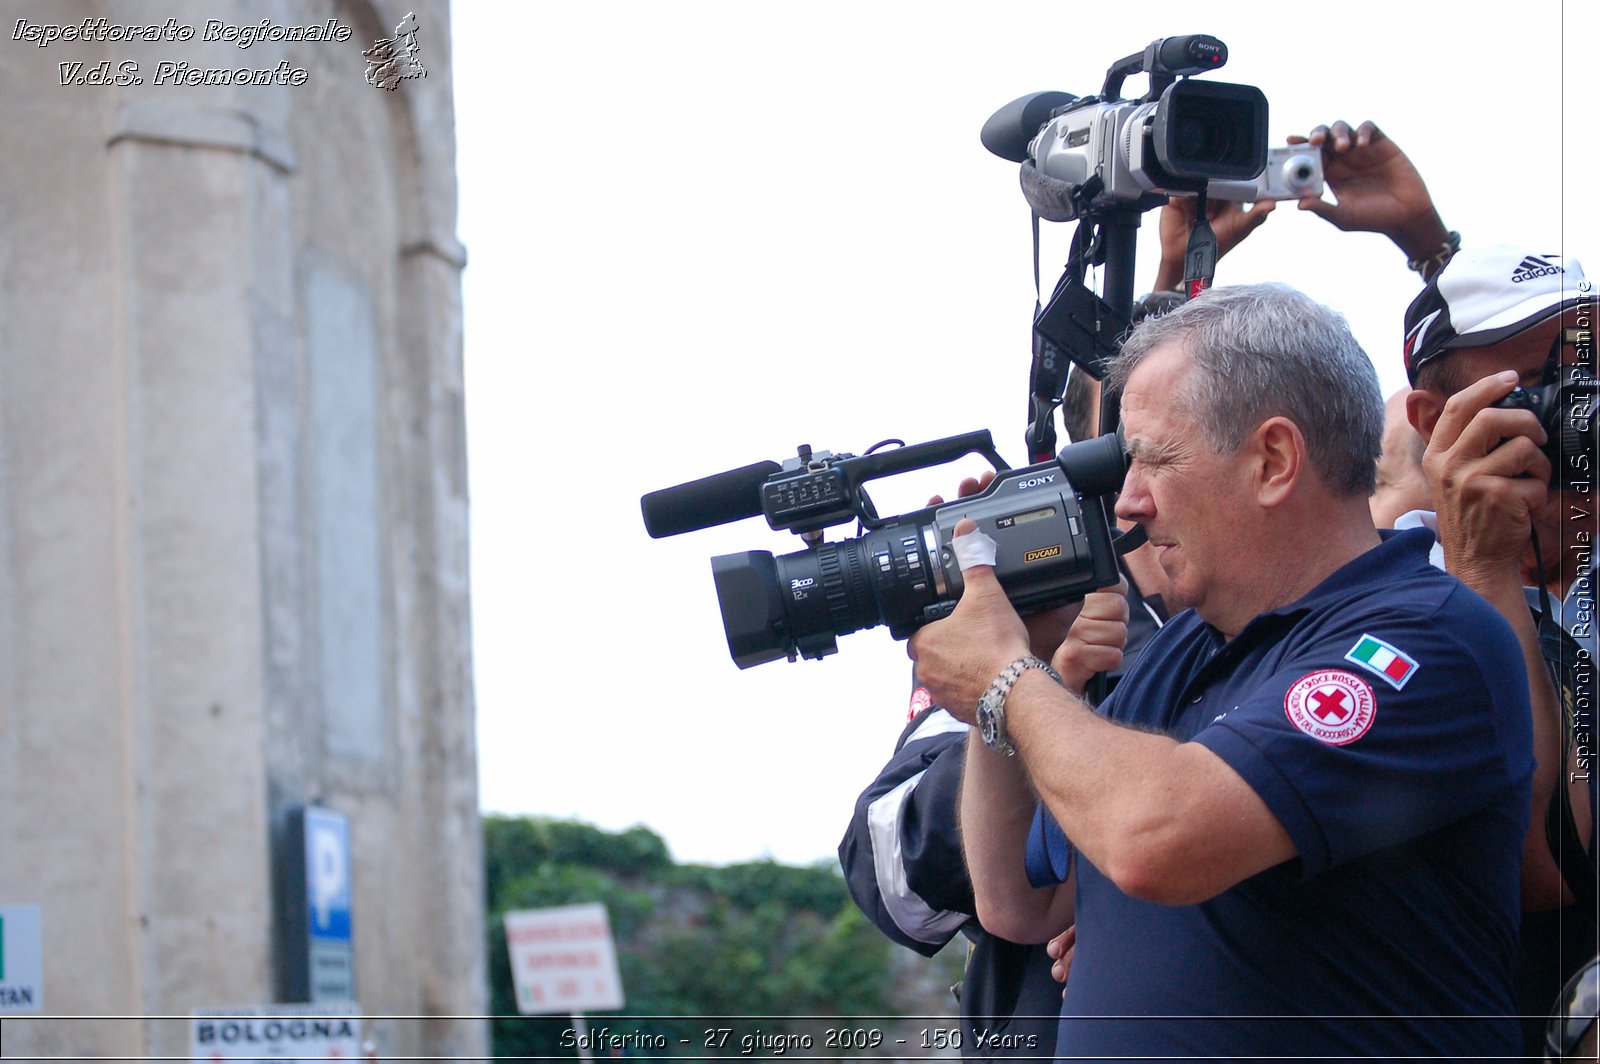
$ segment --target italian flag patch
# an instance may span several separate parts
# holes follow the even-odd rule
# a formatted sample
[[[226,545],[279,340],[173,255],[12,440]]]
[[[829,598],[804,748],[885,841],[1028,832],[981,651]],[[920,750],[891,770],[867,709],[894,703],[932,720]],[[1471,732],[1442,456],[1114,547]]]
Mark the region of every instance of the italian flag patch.
[[[1417,661],[1394,646],[1365,632],[1356,645],[1345,655],[1345,659],[1360,666],[1381,677],[1396,690],[1401,690],[1420,666]]]

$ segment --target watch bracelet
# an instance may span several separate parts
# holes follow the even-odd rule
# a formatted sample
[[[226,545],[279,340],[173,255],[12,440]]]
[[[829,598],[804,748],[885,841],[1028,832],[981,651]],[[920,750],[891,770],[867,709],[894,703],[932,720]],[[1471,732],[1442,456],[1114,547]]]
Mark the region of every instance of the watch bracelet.
[[[1005,735],[1004,712],[1005,702],[1016,681],[1026,672],[1035,669],[1043,671],[1059,684],[1064,682],[1060,674],[1048,663],[1033,654],[1027,654],[1013,661],[999,672],[979,700],[978,715],[981,730],[987,731],[986,723],[994,726],[994,736],[980,735],[986,746],[1007,756],[1015,756],[1016,751]],[[984,713],[985,703],[991,704],[989,714]]]

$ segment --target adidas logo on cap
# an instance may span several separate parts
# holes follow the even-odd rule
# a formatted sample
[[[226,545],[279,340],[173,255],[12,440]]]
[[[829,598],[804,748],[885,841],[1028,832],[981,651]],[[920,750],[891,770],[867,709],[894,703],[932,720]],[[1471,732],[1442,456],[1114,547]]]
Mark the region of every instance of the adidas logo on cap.
[[[1539,277],[1565,273],[1564,269],[1559,264],[1559,255],[1533,256],[1529,255],[1523,258],[1513,271],[1510,278],[1512,283],[1519,283]]]

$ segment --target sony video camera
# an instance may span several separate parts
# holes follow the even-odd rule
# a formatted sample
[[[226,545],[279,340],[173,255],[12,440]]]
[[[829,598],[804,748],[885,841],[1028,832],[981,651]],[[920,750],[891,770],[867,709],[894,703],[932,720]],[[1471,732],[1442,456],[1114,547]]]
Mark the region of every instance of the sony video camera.
[[[1051,220],[1064,221],[1092,211],[1125,205],[1140,211],[1158,208],[1169,194],[1192,194],[1216,181],[1253,182],[1267,160],[1267,100],[1254,86],[1192,79],[1193,75],[1222,66],[1227,60],[1227,46],[1213,36],[1197,34],[1159,39],[1111,66],[1099,96],[1076,97],[1060,92],[1031,93],[999,109],[982,128],[981,141],[992,153],[1021,164],[1031,161],[1038,174],[1071,188],[1070,199]],[[1150,76],[1149,92],[1137,102],[1119,98],[1124,78],[1142,71]]]
[[[1120,439],[1110,434],[1066,447],[1055,460],[1015,470],[1005,467],[987,430],[856,457],[803,448],[785,463],[763,462],[644,495],[640,503],[648,534],[660,538],[762,514],[774,530],[788,529],[806,538],[808,548],[779,557],[762,550],[713,557],[713,575],[730,653],[740,669],[784,657],[820,658],[837,651],[836,637],[882,624],[899,640],[953,610],[964,586],[950,546],[954,527],[961,518],[972,518],[997,544],[995,574],[1018,612],[1034,612],[1073,602],[1120,579],[1106,500],[1121,487],[1126,467]],[[895,517],[879,518],[862,487],[867,480],[949,462],[974,452],[989,460],[998,473],[986,490],[969,497]],[[856,538],[823,543],[822,529],[854,519],[867,531]]]

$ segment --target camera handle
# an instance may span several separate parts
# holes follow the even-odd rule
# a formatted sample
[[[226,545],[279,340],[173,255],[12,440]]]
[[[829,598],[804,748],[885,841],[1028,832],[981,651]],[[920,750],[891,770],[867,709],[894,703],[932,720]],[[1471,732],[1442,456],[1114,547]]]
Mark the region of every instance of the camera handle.
[[[1119,99],[1123,82],[1127,76],[1143,72],[1150,75],[1150,85],[1143,102],[1153,101],[1179,77],[1192,75],[1220,67],[1227,62],[1228,53],[1225,43],[1206,33],[1156,39],[1141,52],[1123,58],[1109,66],[1101,95],[1108,100]]]
[[[997,473],[1006,472],[1011,468],[998,453],[989,431],[985,429],[924,443],[898,447],[887,451],[875,451],[837,463],[836,468],[842,476],[847,496],[863,501],[855,510],[863,528],[877,529],[886,523],[867,502],[863,488],[871,480],[951,462],[971,454],[976,454],[988,461]]]

